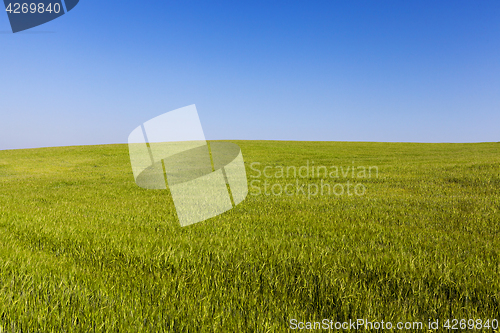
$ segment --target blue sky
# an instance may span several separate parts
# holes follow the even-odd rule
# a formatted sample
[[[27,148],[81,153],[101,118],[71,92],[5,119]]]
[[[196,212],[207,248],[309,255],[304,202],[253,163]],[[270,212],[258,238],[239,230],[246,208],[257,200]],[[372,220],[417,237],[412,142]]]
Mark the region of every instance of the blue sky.
[[[0,14],[0,149],[115,143],[126,143],[129,133],[138,125],[162,113],[196,103],[207,139],[435,142],[473,142],[500,141],[500,1],[245,1],[158,1],[152,5],[147,2],[82,0],[71,12],[51,22],[24,32],[12,34],[6,13]]]

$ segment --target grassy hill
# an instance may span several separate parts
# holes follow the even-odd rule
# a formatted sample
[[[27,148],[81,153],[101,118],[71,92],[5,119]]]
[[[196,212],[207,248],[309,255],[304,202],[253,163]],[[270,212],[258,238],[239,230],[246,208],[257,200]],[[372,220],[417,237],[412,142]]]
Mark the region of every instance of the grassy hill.
[[[302,322],[320,321],[326,318],[341,322],[359,318],[388,322],[422,321],[426,326],[430,319],[439,319],[441,327],[446,319],[500,319],[500,143],[451,144],[245,141],[233,141],[241,147],[247,169],[248,180],[253,182],[246,200],[227,213],[181,229],[169,190],[145,190],[135,185],[126,145],[82,146],[0,151],[0,331],[28,332],[160,332],[277,332],[290,330],[292,319]],[[293,168],[308,167],[311,173],[303,177],[291,174]],[[327,183],[338,192],[320,194],[320,187]],[[349,182],[358,192],[341,192]],[[313,164],[317,171],[327,169],[329,173],[312,174]]]

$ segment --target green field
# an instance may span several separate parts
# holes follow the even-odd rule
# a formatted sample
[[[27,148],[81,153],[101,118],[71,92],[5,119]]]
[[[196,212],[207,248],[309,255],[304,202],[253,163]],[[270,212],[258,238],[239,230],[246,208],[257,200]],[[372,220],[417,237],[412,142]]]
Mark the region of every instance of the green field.
[[[273,175],[282,167],[313,165],[346,167],[375,166],[379,172],[368,177],[353,177],[349,172],[327,180],[331,183],[361,183],[366,189],[365,195],[309,195],[295,192],[291,195],[257,194],[254,187],[242,203],[220,216],[183,228],[178,223],[174,205],[168,190],[145,190],[135,185],[126,145],[82,146],[0,151],[0,332],[284,332],[290,330],[290,319],[302,322],[320,321],[325,318],[338,321],[361,318],[388,322],[422,321],[426,326],[429,319],[500,319],[500,143],[455,144],[245,141],[233,141],[241,147],[249,181],[266,179],[262,173],[259,179],[251,164]],[[299,179],[285,173],[284,177],[267,179],[274,186],[275,194],[288,183],[320,184],[322,178],[317,175]]]

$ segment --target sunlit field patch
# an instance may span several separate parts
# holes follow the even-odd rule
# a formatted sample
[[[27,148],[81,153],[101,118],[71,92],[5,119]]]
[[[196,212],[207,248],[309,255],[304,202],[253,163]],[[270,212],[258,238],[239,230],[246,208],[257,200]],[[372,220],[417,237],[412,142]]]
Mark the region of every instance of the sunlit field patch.
[[[288,331],[292,318],[302,322],[320,321],[325,318],[338,321],[360,318],[397,322],[417,320],[426,323],[432,319],[499,319],[500,283],[500,143],[456,144],[235,141],[242,149],[249,181],[253,179],[252,163],[259,163],[259,168],[302,167],[310,161],[323,166],[377,166],[377,176],[357,179],[367,189],[363,195],[248,195],[244,202],[224,214],[184,228],[180,227],[169,190],[145,190],[135,185],[126,145],[83,146],[0,151],[0,331],[27,332],[161,332],[273,332]],[[294,176],[286,174],[273,182],[285,185],[297,181]],[[313,176],[299,181],[309,184],[320,184],[321,178]]]

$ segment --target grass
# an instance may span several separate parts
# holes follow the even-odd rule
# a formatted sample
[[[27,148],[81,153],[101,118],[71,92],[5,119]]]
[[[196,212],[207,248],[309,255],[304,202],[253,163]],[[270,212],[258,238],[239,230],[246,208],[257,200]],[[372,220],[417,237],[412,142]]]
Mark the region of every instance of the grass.
[[[362,183],[366,188],[366,195],[263,195],[255,195],[255,187],[243,202],[229,212],[181,229],[169,190],[145,190],[134,184],[126,145],[83,146],[0,151],[0,332],[288,332],[292,318],[304,322],[321,321],[324,317],[338,322],[360,318],[388,322],[420,321],[426,324],[431,319],[500,319],[500,143],[452,144],[235,141],[242,149],[249,180],[267,180],[249,167],[259,161],[259,168],[285,166],[303,166],[314,161],[315,166],[378,166],[378,177],[362,178],[342,177],[328,181]],[[272,184],[296,183],[296,178],[266,179]],[[320,184],[320,177],[298,178],[303,184]]]

